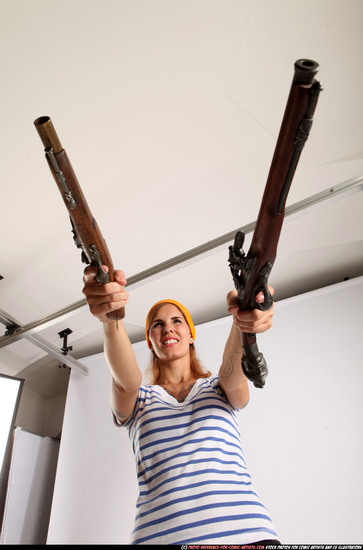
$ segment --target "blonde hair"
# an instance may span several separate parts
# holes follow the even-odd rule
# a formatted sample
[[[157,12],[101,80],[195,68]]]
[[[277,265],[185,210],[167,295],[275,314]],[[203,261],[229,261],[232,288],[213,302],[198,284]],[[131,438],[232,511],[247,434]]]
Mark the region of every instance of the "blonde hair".
[[[203,378],[207,378],[211,376],[211,372],[205,371],[203,366],[197,355],[194,343],[189,346],[190,352],[190,367],[192,376],[196,379]],[[146,371],[146,373],[152,385],[158,384],[160,382],[161,374],[160,368],[156,354],[152,351],[150,363]],[[148,314],[147,319],[146,331],[148,334],[153,319],[159,310],[166,302],[155,304]],[[178,308],[186,322],[190,326],[190,321],[188,322],[182,309],[174,302],[169,302],[174,304]]]

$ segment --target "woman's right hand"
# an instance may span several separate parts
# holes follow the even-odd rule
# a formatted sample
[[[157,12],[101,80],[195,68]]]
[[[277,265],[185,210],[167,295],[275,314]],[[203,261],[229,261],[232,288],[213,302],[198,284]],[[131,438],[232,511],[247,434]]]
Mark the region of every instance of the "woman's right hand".
[[[91,312],[101,323],[111,323],[115,321],[108,318],[106,314],[126,306],[129,295],[125,290],[126,280],[124,272],[120,270],[114,271],[114,282],[111,282],[103,284],[96,281],[95,277],[97,272],[96,266],[87,266],[84,271],[84,275],[83,280],[85,285],[82,291],[85,296]],[[105,272],[109,271],[107,266],[102,266]]]

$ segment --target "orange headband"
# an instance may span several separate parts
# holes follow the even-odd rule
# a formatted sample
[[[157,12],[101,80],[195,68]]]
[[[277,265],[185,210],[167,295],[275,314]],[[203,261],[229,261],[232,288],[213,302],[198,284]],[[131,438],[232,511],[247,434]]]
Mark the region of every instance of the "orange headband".
[[[149,339],[149,334],[150,315],[156,306],[160,305],[164,303],[169,303],[174,305],[180,309],[183,314],[188,325],[192,336],[193,340],[195,339],[195,328],[190,314],[184,306],[178,302],[174,300],[169,299],[165,299],[158,302],[154,304],[147,315],[146,322],[146,332],[145,330],[146,340],[149,348],[151,349],[151,343]]]

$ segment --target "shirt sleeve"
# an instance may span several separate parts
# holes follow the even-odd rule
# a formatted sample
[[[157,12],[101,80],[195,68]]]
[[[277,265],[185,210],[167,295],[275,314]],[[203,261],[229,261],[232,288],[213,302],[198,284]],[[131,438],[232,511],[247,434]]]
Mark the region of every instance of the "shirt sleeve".
[[[122,427],[122,428],[126,427],[128,428],[134,421],[138,413],[143,410],[145,401],[145,394],[147,390],[146,386],[140,386],[137,398],[136,397],[134,408],[130,416],[122,423],[115,415],[111,407],[111,411],[114,425],[117,427]]]
[[[219,377],[215,376],[210,378],[210,383],[215,392],[223,399],[230,408],[232,410],[236,412],[241,410],[243,409],[233,407],[230,403],[227,396],[221,386],[219,381]]]

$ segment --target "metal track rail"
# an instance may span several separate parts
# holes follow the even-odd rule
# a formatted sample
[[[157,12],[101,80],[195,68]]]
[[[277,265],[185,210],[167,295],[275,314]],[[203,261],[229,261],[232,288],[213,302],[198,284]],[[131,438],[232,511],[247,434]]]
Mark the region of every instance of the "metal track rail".
[[[233,242],[236,232],[241,230],[246,234],[253,232],[256,221],[230,232],[156,265],[128,278],[127,289],[134,288],[142,285],[146,281],[155,280],[171,272],[201,260],[206,257],[219,251],[229,243]],[[346,181],[287,207],[285,211],[285,220],[292,219],[329,203],[363,190],[363,175]],[[87,306],[86,300],[82,299],[66,307],[38,320],[19,327],[12,334],[0,336],[0,349],[24,337],[28,337],[53,325],[67,319],[79,310]]]
[[[89,374],[89,369],[71,356],[62,354],[61,350],[57,348],[51,343],[45,340],[37,335],[33,335],[27,332],[23,336],[29,341],[45,351],[50,355],[70,367],[78,370],[84,375]],[[7,326],[12,325],[20,325],[19,321],[14,318],[2,310],[0,310],[0,322]]]

